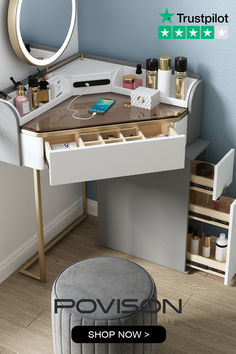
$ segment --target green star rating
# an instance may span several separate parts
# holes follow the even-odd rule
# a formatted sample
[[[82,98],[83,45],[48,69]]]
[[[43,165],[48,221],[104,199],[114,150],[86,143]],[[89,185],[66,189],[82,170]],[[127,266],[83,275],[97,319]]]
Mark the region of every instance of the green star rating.
[[[162,22],[163,24],[166,20],[167,21],[171,23],[172,23],[171,17],[174,16],[174,13],[169,13],[168,9],[166,7],[166,11],[164,13],[160,13],[161,16],[163,17]]]
[[[201,26],[201,39],[214,39],[214,26]]]
[[[187,39],[200,39],[200,26],[187,26]]]
[[[158,26],[158,38],[161,39],[214,39],[215,37],[215,27],[213,26],[174,26],[166,25],[168,26],[161,25],[163,26]],[[216,31],[216,38],[217,36],[217,29]]]
[[[158,29],[158,38],[161,39],[171,39],[172,37],[171,33],[172,27],[170,26],[159,26]]]
[[[173,26],[173,39],[185,39],[186,37],[186,26]]]

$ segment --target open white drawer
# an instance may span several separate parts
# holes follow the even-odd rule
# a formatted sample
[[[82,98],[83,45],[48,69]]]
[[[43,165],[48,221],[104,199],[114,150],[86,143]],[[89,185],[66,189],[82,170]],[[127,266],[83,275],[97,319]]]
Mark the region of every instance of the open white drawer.
[[[235,150],[231,149],[216,165],[212,164],[213,168],[213,173],[210,177],[205,177],[197,175],[196,169],[198,164],[203,161],[198,161],[194,160],[192,163],[191,180],[191,190],[193,190],[204,193],[211,194],[213,200],[217,200],[221,196],[224,191],[232,182],[233,178],[234,160]]]
[[[45,151],[49,167],[50,181],[50,185],[56,185],[86,181],[142,174],[179,169],[184,168],[185,162],[185,154],[186,136],[177,134],[171,123],[167,122],[159,123],[160,122],[143,125],[134,125],[126,124],[125,127],[106,128],[102,127],[92,131],[84,132],[77,130],[72,134],[61,136],[53,136],[45,142]]]

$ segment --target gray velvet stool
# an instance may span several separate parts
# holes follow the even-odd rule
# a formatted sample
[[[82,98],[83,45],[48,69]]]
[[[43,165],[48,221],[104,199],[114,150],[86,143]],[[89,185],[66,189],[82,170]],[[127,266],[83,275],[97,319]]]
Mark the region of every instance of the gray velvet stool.
[[[82,344],[74,343],[71,338],[71,329],[75,326],[96,325],[94,326],[131,325],[157,325],[157,315],[153,313],[155,309],[156,289],[154,282],[150,275],[140,266],[130,261],[118,258],[108,257],[99,257],[85,260],[71,266],[59,275],[53,286],[52,295],[52,318],[53,328],[54,354],[156,354],[155,344],[119,344],[115,343],[111,344]],[[99,305],[95,307],[91,301],[86,302],[80,301],[79,312],[76,307],[70,308],[59,308],[56,314],[54,310],[55,299],[73,299],[76,303],[82,299],[89,299],[93,300],[97,303],[98,298],[106,309],[114,298],[116,300],[108,313],[105,313]],[[121,313],[128,308],[121,307],[119,312],[117,305],[117,299],[136,299],[139,309],[135,312],[127,314]],[[82,313],[80,312],[96,309],[91,313]]]

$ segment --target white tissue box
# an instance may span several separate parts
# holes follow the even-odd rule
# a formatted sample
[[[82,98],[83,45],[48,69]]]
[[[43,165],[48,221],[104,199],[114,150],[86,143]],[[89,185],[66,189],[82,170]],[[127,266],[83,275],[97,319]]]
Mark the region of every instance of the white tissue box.
[[[134,90],[131,94],[131,105],[134,106],[150,110],[155,107],[160,103],[160,91],[144,87],[138,87],[138,88]]]

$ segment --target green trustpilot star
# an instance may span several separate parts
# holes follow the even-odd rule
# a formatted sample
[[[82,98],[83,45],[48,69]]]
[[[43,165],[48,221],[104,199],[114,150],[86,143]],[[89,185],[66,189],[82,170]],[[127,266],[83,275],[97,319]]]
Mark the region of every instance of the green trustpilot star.
[[[161,16],[163,17],[162,22],[163,24],[166,20],[167,21],[171,23],[172,23],[171,17],[175,14],[173,13],[169,13],[167,7],[166,10],[164,13],[160,13]]]
[[[200,39],[200,31],[201,27],[199,26],[187,26],[187,39]]]
[[[171,36],[172,32],[172,27],[170,26],[159,26],[158,29],[158,38],[161,39],[171,39],[172,35]]]
[[[184,26],[173,26],[173,39],[185,39],[186,37],[186,27]]]
[[[214,26],[201,26],[201,39],[214,39]]]

